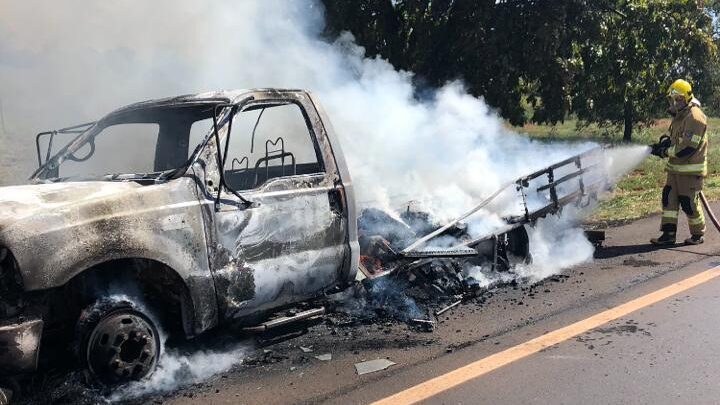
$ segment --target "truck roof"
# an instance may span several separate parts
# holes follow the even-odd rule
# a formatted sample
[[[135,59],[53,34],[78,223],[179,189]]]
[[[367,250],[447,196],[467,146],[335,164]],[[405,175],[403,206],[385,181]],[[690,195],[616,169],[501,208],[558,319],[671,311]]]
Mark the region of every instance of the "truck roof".
[[[143,109],[157,107],[167,107],[175,105],[214,104],[228,103],[239,100],[243,95],[256,92],[261,92],[274,91],[279,93],[288,92],[304,92],[304,90],[298,89],[264,88],[257,88],[255,89],[246,89],[226,90],[212,91],[157,99],[153,99],[134,103],[120,108],[111,112],[108,116],[124,113],[137,109]]]

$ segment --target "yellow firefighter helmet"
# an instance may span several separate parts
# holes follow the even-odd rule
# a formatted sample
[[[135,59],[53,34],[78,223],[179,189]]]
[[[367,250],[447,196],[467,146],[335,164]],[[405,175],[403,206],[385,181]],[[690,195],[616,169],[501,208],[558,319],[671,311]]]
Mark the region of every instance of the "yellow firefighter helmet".
[[[686,102],[689,102],[693,98],[692,87],[690,83],[682,79],[678,79],[671,84],[668,90],[667,97],[670,98],[674,98],[679,95],[683,96]]]

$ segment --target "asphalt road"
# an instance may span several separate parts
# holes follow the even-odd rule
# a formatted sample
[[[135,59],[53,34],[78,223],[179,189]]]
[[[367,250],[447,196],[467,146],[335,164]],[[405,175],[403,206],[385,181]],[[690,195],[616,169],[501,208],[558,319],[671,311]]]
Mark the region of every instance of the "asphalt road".
[[[593,262],[573,268],[532,287],[507,287],[496,290],[481,302],[464,304],[443,315],[433,333],[417,332],[400,323],[343,326],[332,323],[316,326],[305,336],[264,349],[264,361],[252,361],[204,382],[167,395],[150,398],[151,403],[189,404],[199,401],[223,404],[287,404],[310,403],[352,404],[372,403],[474,362],[588,318],[698,274],[720,264],[720,236],[712,229],[703,246],[656,249],[646,243],[657,231],[659,218],[653,217],[608,230],[605,247],[597,251]],[[720,312],[720,278],[716,278],[515,361],[425,399],[427,404],[564,403],[717,403],[720,393],[717,377],[720,373]],[[398,363],[384,371],[358,376],[353,365],[360,361],[385,358]],[[332,353],[331,361],[317,360],[314,355]],[[300,347],[310,347],[314,352],[306,353]]]
[[[484,403],[537,404],[621,403],[626,404],[715,404],[720,396],[720,384],[716,383],[720,370],[720,311],[720,279],[714,279],[679,296],[670,298],[631,315],[624,317],[557,345],[430,398],[423,402],[429,404],[461,404]]]

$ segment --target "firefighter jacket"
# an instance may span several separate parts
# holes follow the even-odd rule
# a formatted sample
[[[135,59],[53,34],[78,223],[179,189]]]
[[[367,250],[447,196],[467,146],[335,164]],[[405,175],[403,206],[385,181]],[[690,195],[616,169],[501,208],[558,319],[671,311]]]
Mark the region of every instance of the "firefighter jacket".
[[[674,117],[670,126],[669,133],[671,140],[671,146],[666,153],[668,160],[665,171],[669,173],[688,175],[707,176],[707,157],[708,141],[706,132],[707,126],[707,118],[698,105],[691,103],[689,107],[681,111]]]

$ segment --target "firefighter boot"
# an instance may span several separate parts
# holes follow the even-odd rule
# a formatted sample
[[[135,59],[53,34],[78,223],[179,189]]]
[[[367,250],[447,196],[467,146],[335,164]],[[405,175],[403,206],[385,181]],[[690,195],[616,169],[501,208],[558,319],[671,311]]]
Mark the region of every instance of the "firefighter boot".
[[[689,238],[685,239],[684,243],[687,245],[698,245],[704,243],[704,239],[702,235],[693,235]]]
[[[663,234],[658,238],[654,238],[649,241],[654,245],[659,246],[674,245],[676,242],[676,237],[675,232],[663,232]]]

